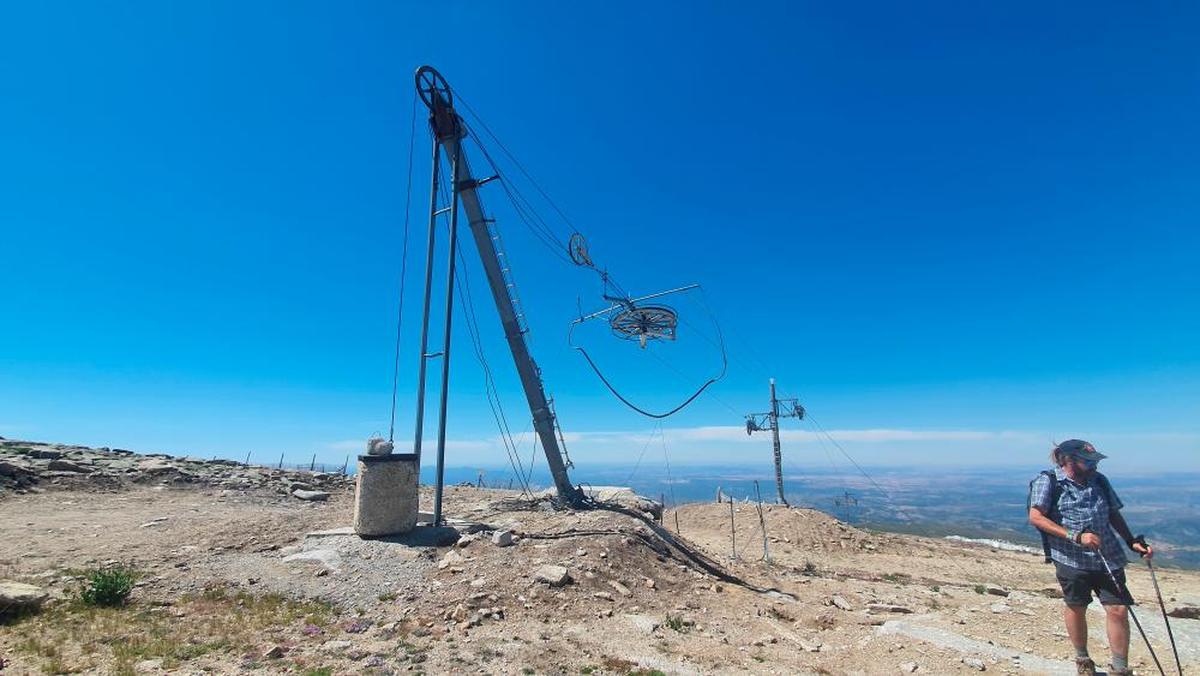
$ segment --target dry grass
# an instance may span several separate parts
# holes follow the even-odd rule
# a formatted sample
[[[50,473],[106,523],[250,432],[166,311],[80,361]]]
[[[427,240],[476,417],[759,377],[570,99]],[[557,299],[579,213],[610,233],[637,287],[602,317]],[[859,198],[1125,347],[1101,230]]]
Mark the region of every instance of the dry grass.
[[[61,603],[37,615],[24,618],[5,628],[11,634],[15,653],[28,657],[45,673],[67,673],[96,670],[122,675],[134,673],[134,665],[143,660],[161,660],[164,669],[176,669],[185,663],[211,655],[224,657],[223,663],[240,660],[246,653],[261,648],[264,636],[282,640],[300,635],[303,625],[328,626],[334,618],[334,611],[329,605],[308,601],[295,601],[274,595],[256,596],[243,593],[228,594],[222,590],[213,590],[196,597],[186,597],[170,607],[94,607],[78,602]]]

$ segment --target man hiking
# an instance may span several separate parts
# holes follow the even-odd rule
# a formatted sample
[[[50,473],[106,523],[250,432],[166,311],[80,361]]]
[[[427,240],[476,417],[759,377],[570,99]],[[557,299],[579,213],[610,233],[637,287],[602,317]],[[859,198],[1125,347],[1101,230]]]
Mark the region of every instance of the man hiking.
[[[1128,563],[1121,542],[1145,558],[1152,556],[1152,549],[1141,537],[1135,538],[1120,513],[1123,504],[1104,475],[1097,471],[1098,462],[1106,457],[1086,441],[1071,439],[1056,446],[1050,455],[1056,470],[1043,472],[1030,484],[1029,522],[1042,532],[1048,562],[1053,560],[1065,603],[1064,618],[1069,638],[1075,649],[1078,674],[1095,674],[1095,664],[1088,654],[1086,610],[1095,591],[1106,612],[1106,628],[1112,659],[1110,674],[1115,676],[1132,675],[1128,662],[1129,636],[1128,605],[1134,603],[1125,585],[1124,566]],[[1114,573],[1110,578],[1105,561]]]

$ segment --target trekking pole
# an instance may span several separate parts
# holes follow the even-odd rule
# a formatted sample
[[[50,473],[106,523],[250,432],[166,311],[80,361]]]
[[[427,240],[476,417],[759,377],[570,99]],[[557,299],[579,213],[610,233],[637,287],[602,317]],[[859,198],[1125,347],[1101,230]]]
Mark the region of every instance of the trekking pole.
[[[1150,572],[1153,584],[1163,617],[1179,674],[1182,676],[1183,672],[1180,658],[1178,654],[1176,645],[1161,592],[1151,560],[1143,555],[1145,561]],[[1142,543],[1144,546],[1144,539]]]
[[[1124,596],[1124,599],[1131,602],[1124,604],[1127,608],[1130,616],[1133,620],[1147,647],[1161,675],[1165,676],[1165,671],[1156,655],[1150,642],[1132,607],[1132,597],[1127,588],[1117,580],[1115,574],[1107,560],[1099,550],[1095,550],[1118,591]]]

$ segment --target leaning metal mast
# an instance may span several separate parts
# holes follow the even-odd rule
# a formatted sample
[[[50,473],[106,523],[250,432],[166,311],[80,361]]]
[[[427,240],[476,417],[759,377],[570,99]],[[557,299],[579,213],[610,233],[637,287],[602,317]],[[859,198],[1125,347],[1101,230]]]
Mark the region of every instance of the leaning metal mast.
[[[546,397],[539,369],[531,357],[522,324],[509,291],[512,283],[505,278],[507,270],[501,263],[495,243],[496,237],[491,225],[495,221],[486,217],[477,191],[480,186],[496,177],[479,180],[473,177],[462,144],[467,132],[465,124],[454,108],[452,90],[444,78],[433,68],[426,65],[416,71],[417,92],[430,111],[429,121],[435,140],[433,155],[434,179],[430,215],[430,252],[432,252],[433,222],[441,211],[437,207],[437,177],[440,148],[450,160],[452,176],[452,203],[447,207],[455,217],[459,203],[468,217],[468,223],[480,257],[529,406],[535,430],[541,442],[560,500],[569,505],[580,505],[583,493],[571,484],[556,433],[555,415]],[[426,354],[429,307],[429,275],[427,271],[418,397],[416,452],[420,452],[424,399],[426,361],[431,355]],[[442,483],[441,469],[444,456],[446,391],[447,384],[444,376],[438,442],[439,465],[438,486]],[[443,374],[448,373],[448,349],[443,351]],[[449,318],[450,304],[447,300],[447,348],[449,343]],[[440,517],[440,490],[434,512]]]

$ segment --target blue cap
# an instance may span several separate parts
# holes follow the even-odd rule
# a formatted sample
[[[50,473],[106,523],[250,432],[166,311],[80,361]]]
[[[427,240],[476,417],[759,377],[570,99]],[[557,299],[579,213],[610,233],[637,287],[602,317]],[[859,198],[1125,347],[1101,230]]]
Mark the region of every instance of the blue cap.
[[[1062,454],[1077,457],[1087,461],[1097,462],[1107,457],[1106,455],[1099,453],[1091,443],[1077,439],[1071,439],[1061,443],[1057,446],[1056,450]]]

